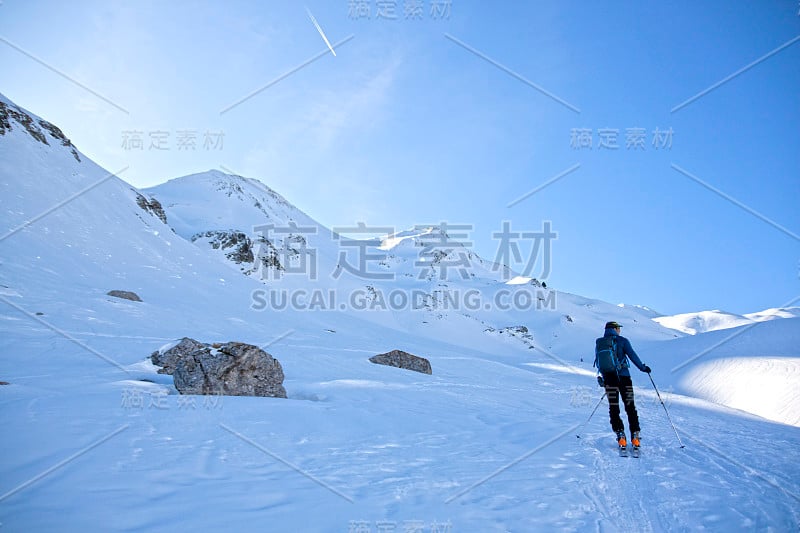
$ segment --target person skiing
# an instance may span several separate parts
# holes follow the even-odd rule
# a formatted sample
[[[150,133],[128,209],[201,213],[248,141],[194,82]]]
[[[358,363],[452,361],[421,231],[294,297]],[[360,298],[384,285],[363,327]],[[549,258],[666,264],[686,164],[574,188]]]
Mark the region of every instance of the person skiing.
[[[620,335],[621,325],[614,321],[606,322],[604,336],[596,340],[596,356],[594,365],[598,368],[598,383],[605,388],[608,397],[610,422],[621,451],[627,450],[627,444],[624,424],[621,418],[619,399],[623,400],[631,433],[631,443],[636,453],[640,445],[640,425],[635,404],[633,387],[628,360],[632,361],[639,370],[649,374],[652,370],[640,360],[628,339]]]

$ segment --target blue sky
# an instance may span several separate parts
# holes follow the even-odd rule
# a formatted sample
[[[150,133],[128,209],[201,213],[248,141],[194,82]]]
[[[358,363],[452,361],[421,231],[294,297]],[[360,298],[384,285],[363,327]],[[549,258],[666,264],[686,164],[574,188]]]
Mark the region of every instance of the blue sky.
[[[348,0],[296,2],[35,2],[4,0],[0,8],[0,93],[60,126],[80,150],[112,172],[128,166],[121,177],[142,188],[179,176],[220,167],[261,180],[328,227],[351,226],[357,222],[398,228],[441,222],[473,225],[469,237],[479,255],[494,260],[499,243],[491,237],[509,220],[514,231],[537,231],[549,220],[555,232],[549,286],[614,302],[646,305],[667,314],[707,309],[744,313],[785,304],[800,296],[800,68],[800,5],[796,2],[621,2],[609,7],[596,2],[449,2],[449,17],[434,16],[427,0],[418,19],[405,19],[406,0],[393,2],[396,19],[377,18],[380,1],[369,1],[370,16],[356,16]],[[227,111],[220,112],[326,49],[326,44],[308,17],[307,6],[332,44],[352,36],[345,44]],[[775,53],[678,110],[674,108],[771,52]],[[673,132],[670,146],[653,146],[654,129]],[[131,131],[141,132],[143,151],[122,146]],[[625,147],[635,128],[644,129],[644,147]],[[166,132],[165,150],[150,149],[151,133]],[[578,129],[589,133],[591,149],[571,142]],[[511,203],[569,169],[574,170],[509,208]],[[222,145],[204,147],[206,133],[222,136]],[[195,137],[196,149],[178,149],[179,138]],[[524,260],[530,255],[530,242],[520,242]],[[599,147],[603,134],[608,142],[618,148]],[[71,78],[67,80],[30,56]]]

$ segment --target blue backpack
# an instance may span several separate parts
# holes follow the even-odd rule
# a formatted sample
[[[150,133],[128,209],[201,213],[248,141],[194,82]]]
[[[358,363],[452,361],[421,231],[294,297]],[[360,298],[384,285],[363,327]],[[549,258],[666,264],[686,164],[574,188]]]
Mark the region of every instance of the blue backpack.
[[[617,344],[615,336],[605,336],[600,338],[596,339],[595,358],[594,365],[602,374],[613,373],[617,374],[625,365],[618,360],[617,353]]]

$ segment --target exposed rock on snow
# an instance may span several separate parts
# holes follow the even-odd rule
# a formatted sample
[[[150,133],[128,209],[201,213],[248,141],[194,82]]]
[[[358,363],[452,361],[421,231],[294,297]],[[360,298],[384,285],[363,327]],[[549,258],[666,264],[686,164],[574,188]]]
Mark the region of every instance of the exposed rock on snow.
[[[137,192],[137,203],[139,207],[157,217],[165,224],[167,224],[167,217],[160,202],[156,199],[152,197],[148,198]]]
[[[484,330],[485,333],[490,334],[496,334],[503,335],[520,340],[524,344],[530,349],[534,349],[534,336],[530,333],[528,328],[522,324],[518,326],[514,326],[504,327],[497,330],[493,327],[489,327]]]
[[[258,243],[257,255],[261,264],[268,272],[270,268],[278,272],[285,270],[284,266],[280,263],[280,257],[278,249],[274,246],[272,242],[263,237],[259,237],[257,241]]]
[[[238,342],[211,345],[202,343],[190,338],[183,338],[178,344],[166,350],[154,352],[151,356],[152,363],[165,367],[158,373],[172,373],[176,389],[182,394],[245,396],[287,397],[283,384],[284,375],[280,363],[269,354],[256,346]]]
[[[12,119],[19,124],[36,140],[46,145],[50,144],[42,128],[49,133],[51,137],[58,141],[64,146],[69,148],[74,158],[79,162],[81,161],[77,151],[70,141],[57,126],[39,118],[37,127],[36,120],[32,116],[13,104],[6,104],[0,100],[0,135],[5,135],[6,131],[12,129],[11,124]]]
[[[432,370],[430,362],[426,359],[400,350],[392,350],[392,351],[374,356],[369,359],[372,363],[395,367],[414,371],[427,374],[432,374]]]
[[[192,243],[202,239],[209,243],[213,249],[219,249],[226,250],[232,247],[232,250],[225,255],[229,260],[238,264],[254,262],[254,256],[252,248],[252,242],[248,236],[243,232],[236,230],[215,230],[198,233],[191,238]]]
[[[121,290],[112,290],[107,293],[107,295],[114,297],[125,299],[138,302],[142,301],[140,297],[134,292]]]

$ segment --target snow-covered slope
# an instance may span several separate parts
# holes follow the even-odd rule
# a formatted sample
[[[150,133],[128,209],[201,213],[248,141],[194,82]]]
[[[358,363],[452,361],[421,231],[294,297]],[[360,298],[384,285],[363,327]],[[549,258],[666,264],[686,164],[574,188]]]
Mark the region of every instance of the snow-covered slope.
[[[687,313],[670,316],[656,316],[653,320],[668,328],[692,335],[705,332],[733,328],[758,322],[783,318],[800,317],[800,308],[796,307],[776,308],[743,315],[739,315],[717,310]]]
[[[653,320],[666,327],[673,329],[692,335],[709,331],[732,328],[753,322],[746,317],[716,310],[657,317]]]
[[[720,331],[686,338],[651,321],[647,313],[529,284],[508,286],[489,272],[471,277],[405,277],[418,251],[406,233],[382,245],[393,256],[385,268],[399,275],[372,283],[374,291],[446,291],[477,289],[483,305],[525,290],[556,305],[529,309],[442,307],[443,298],[417,309],[372,306],[366,309],[253,309],[255,292],[283,286],[290,276],[273,283],[242,274],[182,235],[221,228],[246,230],[251,217],[237,220],[239,203],[227,215],[180,213],[179,198],[161,198],[168,225],[153,199],[100,168],[28,113],[4,99],[0,151],[0,361],[0,392],[0,525],[10,531],[239,531],[448,530],[456,531],[617,530],[797,530],[800,486],[799,428],[768,421],[702,400],[663,391],[686,448],[682,450],[644,375],[635,373],[645,452],[639,462],[617,458],[603,406],[585,427],[580,427],[600,397],[587,358],[605,319],[617,318],[665,386],[677,358],[712,345]],[[164,344],[185,335],[204,341],[237,340],[265,346],[283,364],[288,399],[177,396],[170,376],[157,374],[145,357]],[[761,323],[693,364],[715,363],[731,356],[797,357],[796,319]],[[370,364],[367,357],[396,347],[430,358],[434,370],[431,376]],[[318,284],[344,294],[363,286],[365,280],[324,274]],[[108,289],[136,290],[142,303],[106,296]],[[245,181],[240,202],[261,186]],[[287,206],[281,215],[312,224]],[[216,195],[208,205],[222,205]],[[299,279],[286,285],[296,291]]]
[[[800,307],[791,307],[787,308],[774,308],[754,313],[750,313],[743,315],[749,319],[758,322],[777,319],[780,318],[796,318],[800,317]]]
[[[647,316],[652,319],[663,316],[662,314],[648,307],[640,305],[631,305],[622,303],[624,304],[619,304],[619,308],[626,309],[632,308],[637,310],[641,313]]]
[[[666,342],[644,344],[642,350],[662,370],[660,380],[666,388],[739,409],[784,423],[800,426],[800,354],[797,348],[800,344],[800,318],[756,322],[743,326],[693,335]]]

